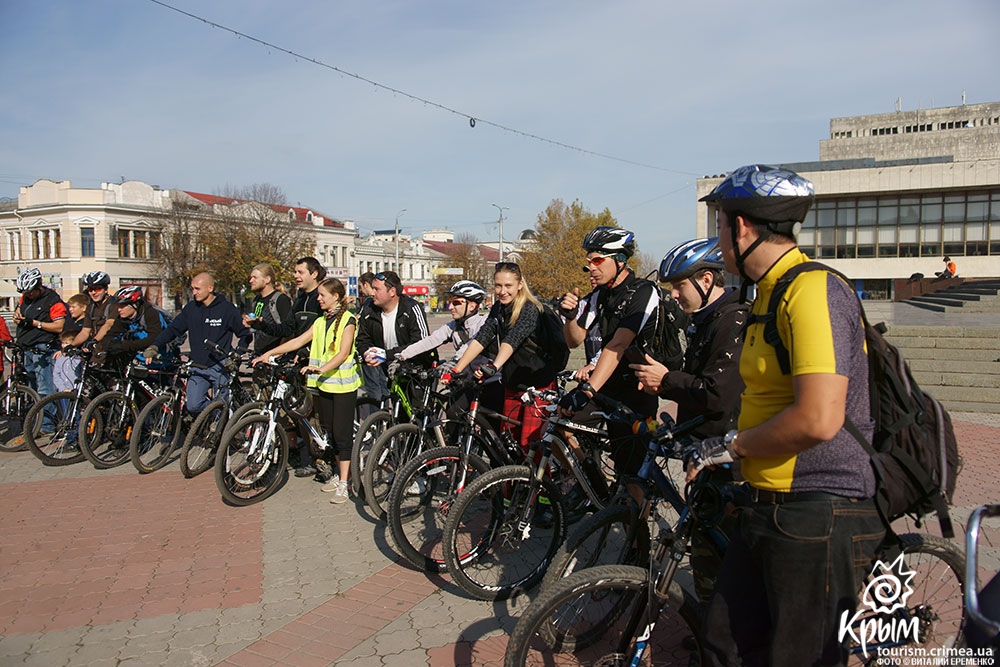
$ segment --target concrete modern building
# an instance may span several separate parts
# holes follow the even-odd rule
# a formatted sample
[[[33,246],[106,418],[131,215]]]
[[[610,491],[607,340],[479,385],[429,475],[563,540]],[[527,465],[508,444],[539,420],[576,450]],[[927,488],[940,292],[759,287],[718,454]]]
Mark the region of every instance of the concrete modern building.
[[[858,280],[858,288],[874,298],[892,298],[892,281],[920,272],[929,277],[942,270],[945,254],[957,263],[959,276],[969,278],[1000,277],[1000,102],[831,119],[829,139],[820,142],[819,161],[782,164],[814,182],[817,199],[799,234],[799,244],[805,253]],[[714,208],[699,202],[696,222],[698,236],[716,235]],[[720,182],[725,174],[698,179],[697,195],[700,199]]]
[[[80,277],[89,271],[102,270],[112,275],[112,289],[128,285],[144,285],[150,299],[162,304],[165,286],[157,275],[155,259],[160,247],[160,227],[178,206],[197,214],[209,214],[228,208],[250,205],[227,198],[177,190],[166,190],[141,182],[103,183],[100,188],[74,188],[71,182],[42,179],[30,186],[21,187],[16,205],[0,210],[0,310],[12,310],[18,297],[13,284],[19,272],[28,267],[39,267],[46,284],[67,297],[80,291]],[[356,237],[353,222],[334,220],[304,207],[282,206],[273,209],[290,224],[306,225],[316,241],[316,255],[335,276],[341,271],[346,277]]]

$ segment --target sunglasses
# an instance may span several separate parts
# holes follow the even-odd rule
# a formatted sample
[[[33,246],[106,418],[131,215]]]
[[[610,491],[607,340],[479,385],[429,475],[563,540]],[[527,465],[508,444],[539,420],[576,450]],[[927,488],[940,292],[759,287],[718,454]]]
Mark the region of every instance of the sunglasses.
[[[462,299],[454,299],[449,301],[449,305],[454,307],[458,307],[463,305],[467,302],[466,301]]]
[[[509,262],[497,262],[494,268],[496,273],[502,270],[514,272],[520,274],[520,268],[517,263]]]
[[[613,257],[609,255],[599,255],[592,258],[586,259],[587,266],[583,267],[583,271],[588,271],[590,266],[598,267],[604,263],[607,260]]]
[[[378,280],[384,282],[387,288],[393,288],[398,290],[400,286],[393,277],[380,272],[373,276],[373,280]]]

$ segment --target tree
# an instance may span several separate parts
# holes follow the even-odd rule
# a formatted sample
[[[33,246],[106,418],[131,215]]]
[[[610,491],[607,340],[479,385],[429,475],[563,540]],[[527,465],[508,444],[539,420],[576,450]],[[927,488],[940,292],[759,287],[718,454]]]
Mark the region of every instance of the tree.
[[[544,299],[548,299],[577,287],[582,295],[590,292],[590,284],[586,274],[581,268],[584,264],[584,253],[580,245],[589,230],[601,225],[617,226],[617,222],[607,208],[597,214],[590,212],[577,199],[569,206],[559,199],[554,199],[543,213],[539,214],[535,227],[536,239],[534,245],[525,251],[521,264],[523,272],[533,293]]]
[[[462,275],[447,274],[439,274],[435,276],[434,283],[436,291],[440,298],[445,299],[447,290],[456,282],[462,279],[471,280],[481,285],[489,292],[492,285],[492,267],[481,254],[476,236],[470,234],[463,234],[458,236],[454,243],[449,246],[447,258],[439,264],[443,268],[462,268]]]
[[[192,277],[202,271],[208,270],[211,264],[202,238],[209,223],[209,215],[177,196],[172,196],[173,207],[169,215],[160,221],[159,232],[159,242],[154,256],[158,275],[170,293],[184,293],[188,288]]]

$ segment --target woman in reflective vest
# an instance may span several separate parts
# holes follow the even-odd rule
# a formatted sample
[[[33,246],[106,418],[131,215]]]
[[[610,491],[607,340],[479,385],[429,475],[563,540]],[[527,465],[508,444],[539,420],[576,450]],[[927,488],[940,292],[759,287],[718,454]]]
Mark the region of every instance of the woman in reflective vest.
[[[335,278],[328,278],[319,285],[317,297],[325,316],[317,318],[310,329],[293,339],[274,348],[253,361],[263,361],[266,357],[296,350],[308,344],[310,348],[309,365],[303,368],[302,373],[307,375],[307,386],[316,390],[315,406],[318,417],[333,446],[327,450],[331,465],[336,454],[339,476],[327,485],[334,494],[333,502],[347,501],[347,485],[353,441],[353,426],[358,388],[363,384],[355,355],[356,319],[345,307],[346,290],[342,282]]]

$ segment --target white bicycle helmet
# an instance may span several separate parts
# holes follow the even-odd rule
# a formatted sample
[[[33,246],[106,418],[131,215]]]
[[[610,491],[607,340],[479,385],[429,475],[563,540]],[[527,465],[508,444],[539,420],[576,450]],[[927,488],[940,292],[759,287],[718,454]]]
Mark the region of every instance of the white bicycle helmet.
[[[19,274],[16,280],[16,288],[19,293],[25,293],[34,289],[42,284],[42,275],[38,268],[30,268]]]
[[[628,230],[613,226],[599,226],[590,231],[583,240],[582,247],[588,252],[596,252],[606,255],[622,254],[626,259],[634,255],[636,247],[633,233]]]
[[[476,303],[481,303],[484,299],[486,295],[484,288],[472,281],[468,280],[459,280],[446,292],[451,295],[463,298]]]

